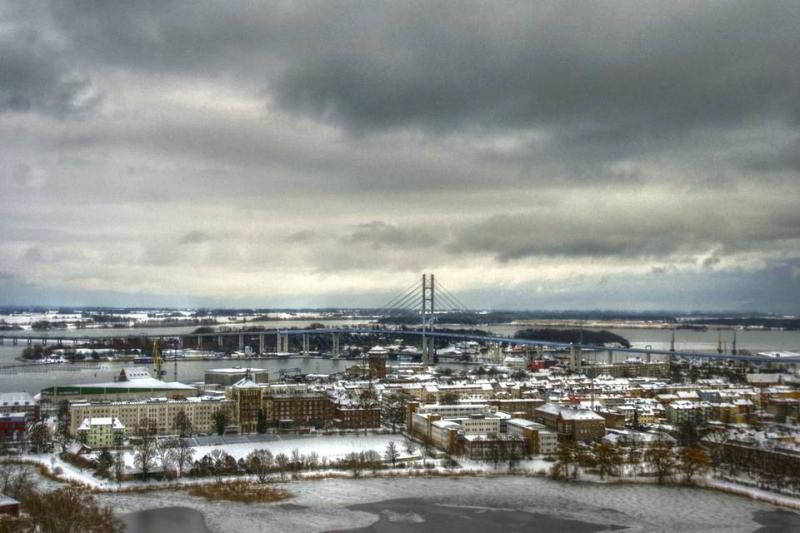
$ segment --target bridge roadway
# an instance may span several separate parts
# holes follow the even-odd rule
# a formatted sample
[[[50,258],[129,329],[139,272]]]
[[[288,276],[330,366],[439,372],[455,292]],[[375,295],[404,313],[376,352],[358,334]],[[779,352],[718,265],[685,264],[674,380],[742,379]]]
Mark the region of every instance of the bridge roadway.
[[[656,350],[644,348],[609,348],[604,346],[587,344],[577,344],[496,336],[486,336],[443,331],[431,331],[378,328],[320,328],[318,329],[280,329],[245,331],[228,331],[208,333],[162,334],[148,334],[144,332],[140,335],[67,336],[0,334],[0,344],[7,340],[12,340],[13,344],[23,341],[29,344],[37,342],[44,344],[51,342],[57,345],[72,343],[110,340],[115,339],[172,339],[190,337],[200,338],[233,336],[244,338],[271,335],[282,336],[303,335],[380,334],[421,336],[475,341],[482,342],[537,346],[568,349],[572,347],[588,351],[670,356],[698,359],[723,360],[734,360],[764,363],[800,364],[800,357],[779,358],[759,356],[723,354],[691,351],[680,351]]]

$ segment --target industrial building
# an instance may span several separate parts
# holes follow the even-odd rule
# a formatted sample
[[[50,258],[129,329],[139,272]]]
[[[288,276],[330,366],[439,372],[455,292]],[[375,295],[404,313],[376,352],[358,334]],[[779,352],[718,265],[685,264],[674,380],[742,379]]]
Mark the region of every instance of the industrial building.
[[[209,369],[205,371],[205,384],[210,385],[230,386],[238,382],[249,375],[249,379],[255,383],[268,383],[268,373],[266,369],[260,368],[251,368],[231,367],[229,368]]]
[[[53,386],[41,390],[41,397],[43,401],[58,402],[62,400],[68,400],[72,401],[88,399],[97,400],[109,400],[114,401],[144,399],[153,397],[184,398],[197,395],[197,388],[177,382],[167,382],[151,377],[147,369],[135,368],[127,368],[122,370],[117,381],[102,383],[81,384],[66,386]]]

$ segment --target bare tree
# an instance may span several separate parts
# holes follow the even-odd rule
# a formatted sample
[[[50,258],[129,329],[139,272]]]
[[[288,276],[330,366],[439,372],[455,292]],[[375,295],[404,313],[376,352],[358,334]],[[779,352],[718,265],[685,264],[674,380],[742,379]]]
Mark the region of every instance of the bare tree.
[[[225,470],[225,456],[227,455],[225,451],[218,448],[214,448],[208,455],[212,462],[212,466],[213,472],[216,477],[219,483]]]
[[[274,465],[274,460],[273,455],[269,450],[263,449],[255,449],[246,457],[246,465],[250,473],[254,474],[261,483],[266,482]]]
[[[554,479],[568,480],[577,478],[577,449],[576,444],[572,441],[563,441],[559,443],[556,455],[556,461],[551,468],[551,474]]]
[[[417,450],[416,446],[413,441],[409,440],[405,440],[404,444],[404,448],[405,452],[409,455],[413,455],[415,454]]]
[[[305,457],[300,453],[299,449],[296,448],[292,450],[291,460],[290,463],[295,475],[299,473],[305,466]]]
[[[659,484],[663,484],[671,478],[675,468],[675,457],[672,443],[665,440],[659,440],[646,450],[644,454],[644,459],[651,467],[655,473]]]
[[[157,441],[156,452],[159,462],[163,470],[164,474],[167,474],[175,463],[175,450],[179,447],[180,439],[176,437],[172,437],[170,438],[162,439]]]
[[[677,466],[679,471],[683,474],[683,479],[686,484],[691,484],[695,475],[702,474],[708,470],[711,464],[711,461],[708,455],[702,448],[696,447],[688,447],[682,449],[679,453],[679,461]]]
[[[142,477],[146,480],[154,465],[157,454],[157,422],[151,418],[146,418],[135,428],[135,443],[132,448],[135,450],[134,457],[134,461],[136,465],[142,471]]]
[[[178,434],[178,436],[183,438],[192,436],[194,429],[191,421],[183,408],[182,410],[177,413],[174,418],[173,427]]]
[[[72,436],[70,430],[70,411],[69,413],[70,404],[68,400],[63,400],[58,403],[56,429],[53,436],[55,441],[60,445],[62,454],[67,448],[72,440]]]
[[[218,435],[224,435],[226,427],[229,421],[228,413],[223,409],[219,409],[214,413],[213,418],[216,431]]]
[[[125,468],[124,453],[119,449],[117,449],[114,459],[114,475],[115,479],[118,483],[121,482],[123,477],[125,473]]]
[[[392,464],[392,467],[395,467],[399,454],[396,443],[394,441],[390,441],[387,445],[385,453],[384,453],[386,460]]]
[[[189,438],[179,438],[177,447],[173,450],[174,458],[174,464],[176,465],[178,473],[178,477],[182,477],[185,468],[189,467],[192,463],[192,459],[194,454],[194,449],[191,445]]]
[[[275,456],[275,462],[279,470],[280,476],[282,481],[285,480],[285,473],[290,461],[288,456],[284,453],[280,453]]]
[[[602,441],[595,444],[593,449],[596,465],[602,479],[604,479],[607,475],[616,476],[620,475],[620,468],[623,463],[623,457],[618,447],[611,443]]]
[[[28,439],[32,453],[42,453],[49,450],[52,443],[50,431],[47,425],[43,422],[37,422],[29,429]]]

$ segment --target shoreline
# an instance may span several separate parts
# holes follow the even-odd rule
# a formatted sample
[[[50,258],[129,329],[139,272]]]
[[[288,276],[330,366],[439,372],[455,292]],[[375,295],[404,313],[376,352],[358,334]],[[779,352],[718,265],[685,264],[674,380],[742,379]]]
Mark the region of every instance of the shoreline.
[[[433,478],[439,479],[448,478],[455,480],[463,478],[494,478],[507,477],[544,479],[566,485],[587,485],[599,488],[605,485],[625,486],[630,485],[646,485],[707,490],[741,497],[795,511],[800,511],[800,498],[773,492],[717,478],[699,478],[693,484],[671,483],[659,484],[649,477],[641,478],[620,477],[602,480],[591,474],[583,473],[585,477],[572,481],[554,479],[540,470],[495,471],[463,468],[457,469],[447,469],[439,467],[435,469],[393,469],[373,472],[365,471],[356,476],[347,471],[330,469],[325,471],[290,474],[278,479],[273,479],[261,484],[251,475],[229,476],[221,478],[221,483],[246,481],[258,484],[275,485],[287,488],[295,483],[342,479],[351,480]],[[47,479],[87,489],[93,494],[124,494],[166,491],[187,491],[198,486],[218,484],[217,478],[184,478],[180,481],[117,482],[100,480],[90,475],[98,483],[93,485],[85,482],[87,475],[81,475],[76,478],[63,475],[67,470],[62,466],[70,464],[58,459],[58,466],[62,468],[62,474],[56,474],[51,467],[54,463],[43,458],[28,457],[20,460],[1,460],[1,464],[17,464],[37,467],[38,474]]]

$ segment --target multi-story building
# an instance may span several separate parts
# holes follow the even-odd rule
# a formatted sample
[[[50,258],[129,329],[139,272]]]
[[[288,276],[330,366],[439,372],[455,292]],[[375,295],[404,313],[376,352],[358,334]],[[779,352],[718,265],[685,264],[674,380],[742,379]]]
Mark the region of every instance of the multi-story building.
[[[557,451],[558,439],[556,433],[548,430],[544,425],[524,419],[512,419],[507,421],[507,431],[509,436],[516,436],[522,439],[525,443],[525,448],[528,454],[552,455]]]
[[[77,428],[77,433],[80,441],[84,444],[92,448],[109,448],[121,445],[125,438],[125,426],[115,417],[95,417],[91,418],[85,418]]]
[[[73,434],[77,432],[78,426],[85,418],[116,417],[131,433],[147,419],[153,420],[160,435],[176,434],[175,420],[179,412],[183,412],[191,424],[195,434],[209,434],[215,432],[214,414],[221,409],[232,419],[233,415],[233,404],[232,400],[216,397],[193,397],[181,400],[154,399],[135,401],[105,402],[80,402],[70,404],[70,423]]]
[[[461,452],[467,457],[473,460],[497,460],[502,461],[512,456],[519,458],[523,456],[525,452],[525,443],[521,438],[507,435],[463,435],[459,437],[459,447]]]
[[[680,425],[688,422],[695,423],[702,423],[709,419],[712,412],[711,404],[707,402],[684,400],[672,400],[666,407],[666,417],[671,424]]]
[[[5,413],[0,415],[0,440],[8,441],[13,440],[20,440],[25,433],[27,427],[28,417],[26,413]]]
[[[586,409],[580,409],[551,403],[547,403],[536,409],[536,421],[545,425],[549,428],[556,431],[559,437],[571,440],[588,441],[600,438],[605,435],[605,419],[593,411]]]
[[[258,385],[247,376],[241,379],[228,389],[233,405],[233,420],[234,424],[238,425],[240,433],[256,433],[258,426],[259,413],[263,414],[265,425],[267,422],[266,415],[263,411],[263,402],[262,400],[264,388]]]
[[[378,407],[350,405],[343,405],[335,404],[334,415],[334,423],[336,427],[343,429],[351,429],[374,428],[380,427],[381,413]]]
[[[387,373],[386,364],[388,353],[384,348],[377,346],[368,352],[367,359],[370,377],[377,379],[384,379]]]
[[[670,371],[668,362],[658,362],[630,361],[628,362],[614,363],[612,364],[600,363],[588,365],[583,365],[582,372],[587,376],[592,378],[602,375],[609,375],[616,378],[621,377],[653,377],[664,378],[668,376]]]
[[[286,428],[302,426],[307,427],[324,427],[333,421],[335,412],[334,404],[325,393],[318,392],[310,392],[282,394],[269,392],[263,398],[263,407],[268,423]]]
[[[8,392],[4,393],[0,393],[0,414],[24,413],[29,420],[35,421],[39,419],[39,405],[29,393],[25,392]]]

